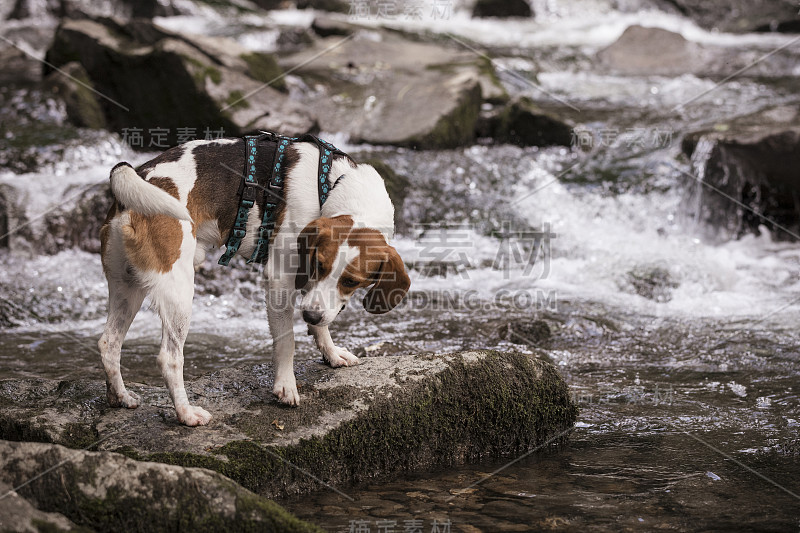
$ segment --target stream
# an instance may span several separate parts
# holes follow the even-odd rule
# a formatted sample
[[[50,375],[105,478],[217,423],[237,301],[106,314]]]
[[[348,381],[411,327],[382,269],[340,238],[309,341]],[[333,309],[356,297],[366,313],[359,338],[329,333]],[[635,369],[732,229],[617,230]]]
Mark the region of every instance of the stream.
[[[749,33],[733,37],[700,29],[678,16],[603,10],[575,18],[555,17],[503,28],[490,21],[472,21],[456,16],[447,30],[493,47],[506,89],[571,114],[592,142],[572,147],[527,148],[483,143],[456,150],[421,151],[353,145],[332,131],[325,136],[357,158],[381,158],[410,181],[395,245],[411,271],[412,287],[406,302],[387,316],[366,315],[357,294],[331,329],[334,341],[355,351],[384,342],[398,353],[488,348],[525,351],[551,360],[560,369],[581,412],[566,446],[539,448],[522,457],[487,458],[477,464],[316,492],[279,502],[294,513],[330,531],[426,531],[634,530],[797,531],[800,520],[800,246],[768,231],[722,242],[711,238],[694,214],[699,195],[711,193],[690,177],[702,173],[702,149],[693,161],[680,153],[681,134],[725,118],[771,106],[800,104],[794,82],[760,77],[737,78],[716,89],[714,81],[691,74],[643,77],[610,75],[593,66],[596,51],[616,39],[626,25],[644,21],[683,33],[687,38],[736,50],[770,51],[791,37]],[[96,346],[105,319],[106,291],[99,255],[69,249],[54,255],[0,255],[0,378],[104,379]],[[185,348],[187,380],[229,366],[270,361],[271,347],[260,279],[241,262],[230,270],[216,265],[216,256],[209,256],[198,278],[191,331]],[[46,195],[67,194],[70,189],[106,179],[110,160],[125,158],[140,164],[156,154],[135,153],[117,143],[93,138],[85,140],[84,155],[69,162]],[[164,386],[156,363],[161,321],[147,308],[137,316],[123,347],[122,373],[128,382]],[[251,48],[269,50],[274,40],[261,29],[174,16],[164,25],[232,35]],[[298,316],[296,365],[323,364]],[[285,24],[310,24],[294,11],[278,15]],[[32,180],[55,174],[50,166],[26,176]],[[709,89],[710,93],[676,112],[675,107]],[[432,31],[430,20],[405,26]],[[29,209],[34,212],[47,201],[36,196]],[[24,178],[4,171],[0,183]],[[797,68],[775,61],[773,69]]]

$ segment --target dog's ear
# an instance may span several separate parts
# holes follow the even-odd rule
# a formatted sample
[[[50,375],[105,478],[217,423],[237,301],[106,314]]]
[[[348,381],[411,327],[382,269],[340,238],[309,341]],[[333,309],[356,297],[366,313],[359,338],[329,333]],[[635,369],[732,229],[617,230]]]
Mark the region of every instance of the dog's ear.
[[[363,304],[368,313],[379,314],[387,313],[402,301],[410,287],[410,280],[407,274],[402,260],[396,250],[392,246],[387,246],[387,254],[385,260],[381,262],[376,282],[369,290],[363,300]]]
[[[306,226],[300,233],[297,238],[299,261],[298,268],[295,277],[295,288],[298,290],[306,286],[310,278],[312,269],[311,256],[317,244],[320,232],[320,225],[321,219],[315,219]]]

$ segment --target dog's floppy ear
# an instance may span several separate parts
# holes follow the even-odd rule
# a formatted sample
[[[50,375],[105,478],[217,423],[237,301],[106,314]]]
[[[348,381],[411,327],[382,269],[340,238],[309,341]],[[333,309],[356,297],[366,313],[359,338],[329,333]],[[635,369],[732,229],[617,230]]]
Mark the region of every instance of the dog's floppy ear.
[[[410,286],[410,281],[401,258],[393,247],[387,245],[387,256],[380,266],[376,283],[369,290],[363,300],[363,304],[368,313],[379,314],[387,313],[401,302],[408,291]]]
[[[311,275],[311,255],[317,243],[320,232],[320,219],[315,219],[306,226],[300,233],[297,238],[298,248],[299,262],[297,271],[295,275],[295,288],[298,290],[306,286]]]

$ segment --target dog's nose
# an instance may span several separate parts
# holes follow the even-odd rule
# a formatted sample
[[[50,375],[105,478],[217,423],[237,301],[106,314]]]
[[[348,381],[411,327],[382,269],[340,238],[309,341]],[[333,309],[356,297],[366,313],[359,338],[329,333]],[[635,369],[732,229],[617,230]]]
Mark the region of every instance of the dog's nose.
[[[302,316],[305,322],[309,324],[314,325],[318,324],[322,319],[322,313],[314,311],[303,311]]]

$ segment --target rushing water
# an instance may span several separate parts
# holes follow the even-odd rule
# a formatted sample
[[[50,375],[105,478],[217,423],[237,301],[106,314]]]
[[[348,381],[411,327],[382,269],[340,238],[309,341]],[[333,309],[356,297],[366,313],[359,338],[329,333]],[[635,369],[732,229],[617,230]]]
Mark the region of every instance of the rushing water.
[[[397,247],[411,267],[412,291],[404,307],[383,317],[368,316],[354,304],[332,327],[337,342],[354,349],[387,339],[406,351],[444,351],[483,347],[532,351],[558,365],[582,411],[567,446],[458,468],[346,487],[283,501],[293,512],[332,531],[359,526],[381,531],[421,525],[424,532],[449,521],[452,531],[687,529],[797,530],[800,525],[800,388],[798,316],[800,245],[775,240],[769,233],[724,243],[710,243],[693,216],[701,187],[685,173],[701,177],[702,166],[679,156],[680,133],[731,115],[798,100],[789,89],[752,80],[736,80],[679,114],[671,110],[687,98],[713,87],[712,81],[691,75],[669,78],[613,77],[593,68],[591,58],[598,47],[614,40],[628,23],[654,20],[695,40],[729,46],[781,46],[777,37],[751,35],[735,39],[702,31],[679,18],[602,10],[599,22],[586,29],[596,10],[579,17],[548,17],[507,27],[455,17],[452,27],[487,45],[524,47],[501,55],[500,64],[524,74],[538,70],[538,86],[586,112],[578,125],[601,143],[579,149],[477,145],[459,150],[423,152],[347,146],[347,139],[330,136],[357,156],[381,157],[410,179]],[[0,256],[0,317],[0,378],[39,376],[54,378],[103,378],[95,345],[104,320],[106,290],[98,256],[72,249],[53,256]],[[235,364],[269,360],[271,348],[258,273],[220,268],[211,256],[200,275],[186,351],[187,378]],[[147,160],[112,141],[96,140],[66,150],[77,155],[27,176],[0,175],[3,182],[51,183],[45,195],[38,185],[30,188],[29,213],[45,212],[48,202],[80,185],[105,179],[110,159]],[[145,309],[136,319],[123,349],[123,373],[128,381],[162,384],[155,362],[160,328],[156,315]],[[548,340],[498,336],[500,323],[527,324],[536,319],[547,323],[553,336]],[[235,37],[252,48],[271,49],[276,37],[250,20]],[[299,321],[296,325],[300,364],[322,364]],[[166,19],[165,23],[221,34],[233,31],[206,19]],[[504,76],[510,91],[548,99],[516,77]],[[308,24],[307,16],[291,12],[276,15],[286,24]]]

